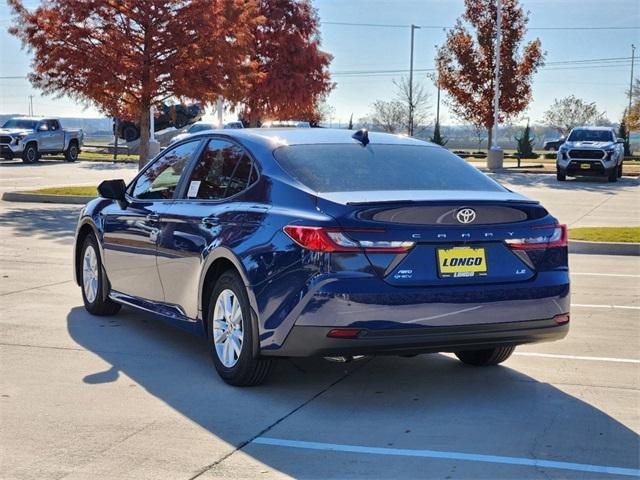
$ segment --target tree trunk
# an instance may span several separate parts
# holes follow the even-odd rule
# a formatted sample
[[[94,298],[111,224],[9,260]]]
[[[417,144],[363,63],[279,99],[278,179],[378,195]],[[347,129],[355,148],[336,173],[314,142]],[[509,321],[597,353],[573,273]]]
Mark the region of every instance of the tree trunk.
[[[149,106],[145,106],[142,110],[139,124],[140,128],[139,147],[139,169],[141,169],[146,165],[148,161],[149,151],[149,141],[150,137],[149,132],[150,125],[149,110]]]
[[[488,128],[487,131],[487,150],[488,152],[491,148],[492,144],[492,140],[493,130],[492,128]]]

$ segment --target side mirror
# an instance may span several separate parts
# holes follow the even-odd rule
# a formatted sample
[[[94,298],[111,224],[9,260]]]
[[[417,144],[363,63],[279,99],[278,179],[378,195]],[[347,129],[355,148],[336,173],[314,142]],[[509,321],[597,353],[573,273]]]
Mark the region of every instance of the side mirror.
[[[124,201],[125,199],[126,184],[121,178],[116,180],[106,180],[100,183],[100,184],[97,188],[99,195],[104,198],[113,200]]]
[[[620,144],[624,144],[625,143],[625,139],[621,138],[617,138],[616,143]]]

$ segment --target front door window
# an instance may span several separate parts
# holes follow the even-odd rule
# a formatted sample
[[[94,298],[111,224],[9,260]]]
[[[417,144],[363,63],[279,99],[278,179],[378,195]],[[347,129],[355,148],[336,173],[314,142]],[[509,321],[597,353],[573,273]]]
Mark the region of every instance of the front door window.
[[[179,182],[181,175],[195,151],[199,145],[201,141],[193,141],[178,146],[167,152],[146,169],[136,182],[131,192],[131,196],[137,199],[144,200],[168,200],[172,199]]]

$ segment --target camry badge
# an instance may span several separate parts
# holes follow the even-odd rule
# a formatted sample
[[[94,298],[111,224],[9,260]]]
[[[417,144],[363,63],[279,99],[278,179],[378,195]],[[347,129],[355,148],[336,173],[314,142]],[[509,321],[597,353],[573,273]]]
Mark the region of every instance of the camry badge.
[[[464,224],[468,224],[473,222],[476,218],[476,211],[470,208],[461,208],[456,214],[456,218],[460,223]]]

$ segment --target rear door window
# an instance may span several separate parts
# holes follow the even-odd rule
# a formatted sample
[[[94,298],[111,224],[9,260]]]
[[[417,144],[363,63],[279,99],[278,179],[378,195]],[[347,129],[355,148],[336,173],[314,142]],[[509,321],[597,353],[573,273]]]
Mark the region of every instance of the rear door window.
[[[194,169],[188,184],[186,196],[193,199],[210,200],[219,200],[231,197],[243,191],[257,180],[257,172],[251,158],[242,147],[228,141],[217,139],[211,139],[203,151]]]
[[[442,190],[505,191],[505,189],[460,158],[444,149],[429,146],[369,144],[366,148],[358,144],[312,144],[286,146],[275,149],[274,156],[281,167],[292,177],[316,192]]]

